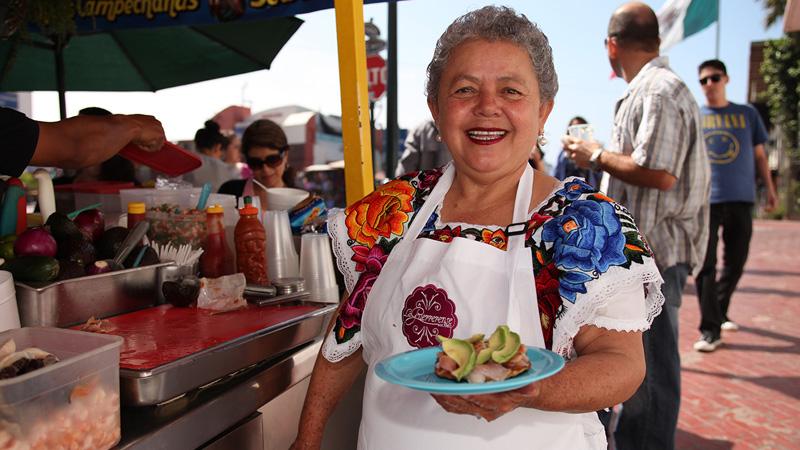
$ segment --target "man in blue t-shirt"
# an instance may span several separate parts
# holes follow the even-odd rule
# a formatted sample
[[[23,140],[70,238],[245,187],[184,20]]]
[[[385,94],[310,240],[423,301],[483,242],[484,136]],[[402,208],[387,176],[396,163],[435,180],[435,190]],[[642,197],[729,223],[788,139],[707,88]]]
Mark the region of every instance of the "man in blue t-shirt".
[[[699,80],[707,102],[701,109],[703,117],[703,128],[709,160],[711,164],[710,225],[709,239],[703,268],[696,278],[697,289],[701,312],[700,330],[703,336],[694,345],[695,351],[712,352],[721,344],[721,330],[734,331],[739,327],[727,317],[731,297],[741,276],[747,258],[752,231],[752,212],[756,197],[756,171],[767,188],[767,210],[774,208],[777,198],[769,170],[764,145],[767,139],[765,127],[757,111],[751,105],[742,105],[729,102],[726,96],[726,86],[729,80],[724,63],[718,60],[708,60],[699,65]],[[722,234],[724,258],[724,265],[720,278],[716,278],[717,249],[719,228],[723,229]]]

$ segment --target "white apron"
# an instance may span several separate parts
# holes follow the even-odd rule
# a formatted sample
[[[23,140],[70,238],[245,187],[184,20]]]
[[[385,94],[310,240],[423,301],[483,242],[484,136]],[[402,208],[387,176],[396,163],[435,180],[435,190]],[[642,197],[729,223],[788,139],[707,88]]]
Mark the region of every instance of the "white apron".
[[[427,393],[387,383],[374,375],[374,364],[391,355],[437,344],[436,335],[464,338],[476,333],[490,334],[498,325],[507,324],[520,334],[522,342],[529,346],[544,347],[535,288],[530,250],[524,246],[524,233],[508,237],[507,252],[471,239],[457,238],[448,243],[416,238],[449,189],[454,177],[454,167],[450,164],[401,240],[393,250],[370,292],[362,318],[363,357],[369,366],[365,388],[358,448],[362,450],[457,449],[562,449],[607,448],[603,429],[595,413],[577,414],[545,412],[521,407],[491,422],[471,416],[448,413]],[[528,166],[518,185],[512,224],[527,222],[534,172]]]

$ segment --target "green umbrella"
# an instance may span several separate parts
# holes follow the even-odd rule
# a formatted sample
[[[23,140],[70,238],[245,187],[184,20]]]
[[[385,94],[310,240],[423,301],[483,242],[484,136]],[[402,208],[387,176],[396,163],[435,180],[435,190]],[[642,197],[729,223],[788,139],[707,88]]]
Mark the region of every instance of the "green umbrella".
[[[272,61],[303,21],[294,17],[277,17],[263,20],[241,21],[201,25],[111,30],[73,36],[63,48],[63,71],[59,68],[57,46],[39,35],[33,34],[30,41],[19,44],[16,55],[11,62],[11,42],[6,40],[0,42],[0,91],[21,91],[56,90],[60,92],[62,116],[65,112],[63,91],[152,91],[269,68]]]

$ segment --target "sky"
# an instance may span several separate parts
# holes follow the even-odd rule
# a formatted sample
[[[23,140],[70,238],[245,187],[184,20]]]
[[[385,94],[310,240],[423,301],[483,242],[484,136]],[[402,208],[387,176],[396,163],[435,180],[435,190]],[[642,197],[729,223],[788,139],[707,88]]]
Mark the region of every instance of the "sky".
[[[398,120],[401,128],[411,128],[430,117],[424,94],[425,70],[439,36],[455,18],[468,11],[489,4],[502,4],[514,8],[539,25],[550,40],[560,87],[545,133],[550,142],[545,148],[546,161],[553,165],[560,150],[559,140],[571,116],[582,115],[594,126],[596,138],[602,142],[608,140],[613,117],[613,106],[627,86],[623,79],[610,79],[611,71],[603,44],[610,15],[623,2],[614,0],[519,0],[493,1],[463,0],[406,0],[398,3]],[[142,113],[154,115],[163,123],[168,139],[172,141],[191,139],[204,122],[229,105],[248,105],[254,113],[275,107],[296,104],[328,114],[341,114],[334,10],[327,10],[297,16],[306,21],[274,60],[271,69],[147,93],[68,92],[66,96],[68,117],[88,106],[100,106],[117,113]],[[762,0],[721,0],[720,59],[726,63],[730,78],[727,97],[734,102],[746,102],[750,42],[776,38],[781,35],[781,24],[765,29]],[[704,101],[697,80],[697,66],[701,61],[715,57],[716,24],[674,46],[666,53],[674,70],[686,82],[700,104]],[[57,95],[53,92],[34,92],[32,98],[32,117],[41,121],[59,120]],[[364,7],[364,19],[373,21],[387,38],[387,4],[375,4]],[[376,104],[376,121],[379,127],[385,126],[386,97]],[[665,0],[645,1],[657,11]]]

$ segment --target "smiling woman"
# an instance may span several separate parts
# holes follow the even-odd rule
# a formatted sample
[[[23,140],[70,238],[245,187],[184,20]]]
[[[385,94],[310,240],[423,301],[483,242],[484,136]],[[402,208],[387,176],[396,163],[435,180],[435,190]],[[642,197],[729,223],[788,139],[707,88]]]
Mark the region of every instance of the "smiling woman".
[[[459,17],[440,38],[428,70],[428,104],[442,138],[453,155],[453,162],[442,168],[408,174],[388,183],[329,219],[328,227],[348,292],[315,366],[294,448],[318,448],[326,420],[337,400],[367,364],[368,368],[358,449],[459,448],[528,448],[531,442],[547,442],[548,449],[606,448],[605,435],[594,411],[626,400],[640,384],[644,373],[641,336],[661,307],[660,279],[650,251],[625,208],[575,177],[561,182],[529,167],[528,156],[544,129],[558,85],[546,36],[524,16],[504,7],[486,7]],[[391,355],[436,345],[438,337],[466,337],[505,324],[518,331],[523,344],[554,351],[571,362],[557,375],[512,391],[472,396],[424,394],[377,379],[373,367]]]

